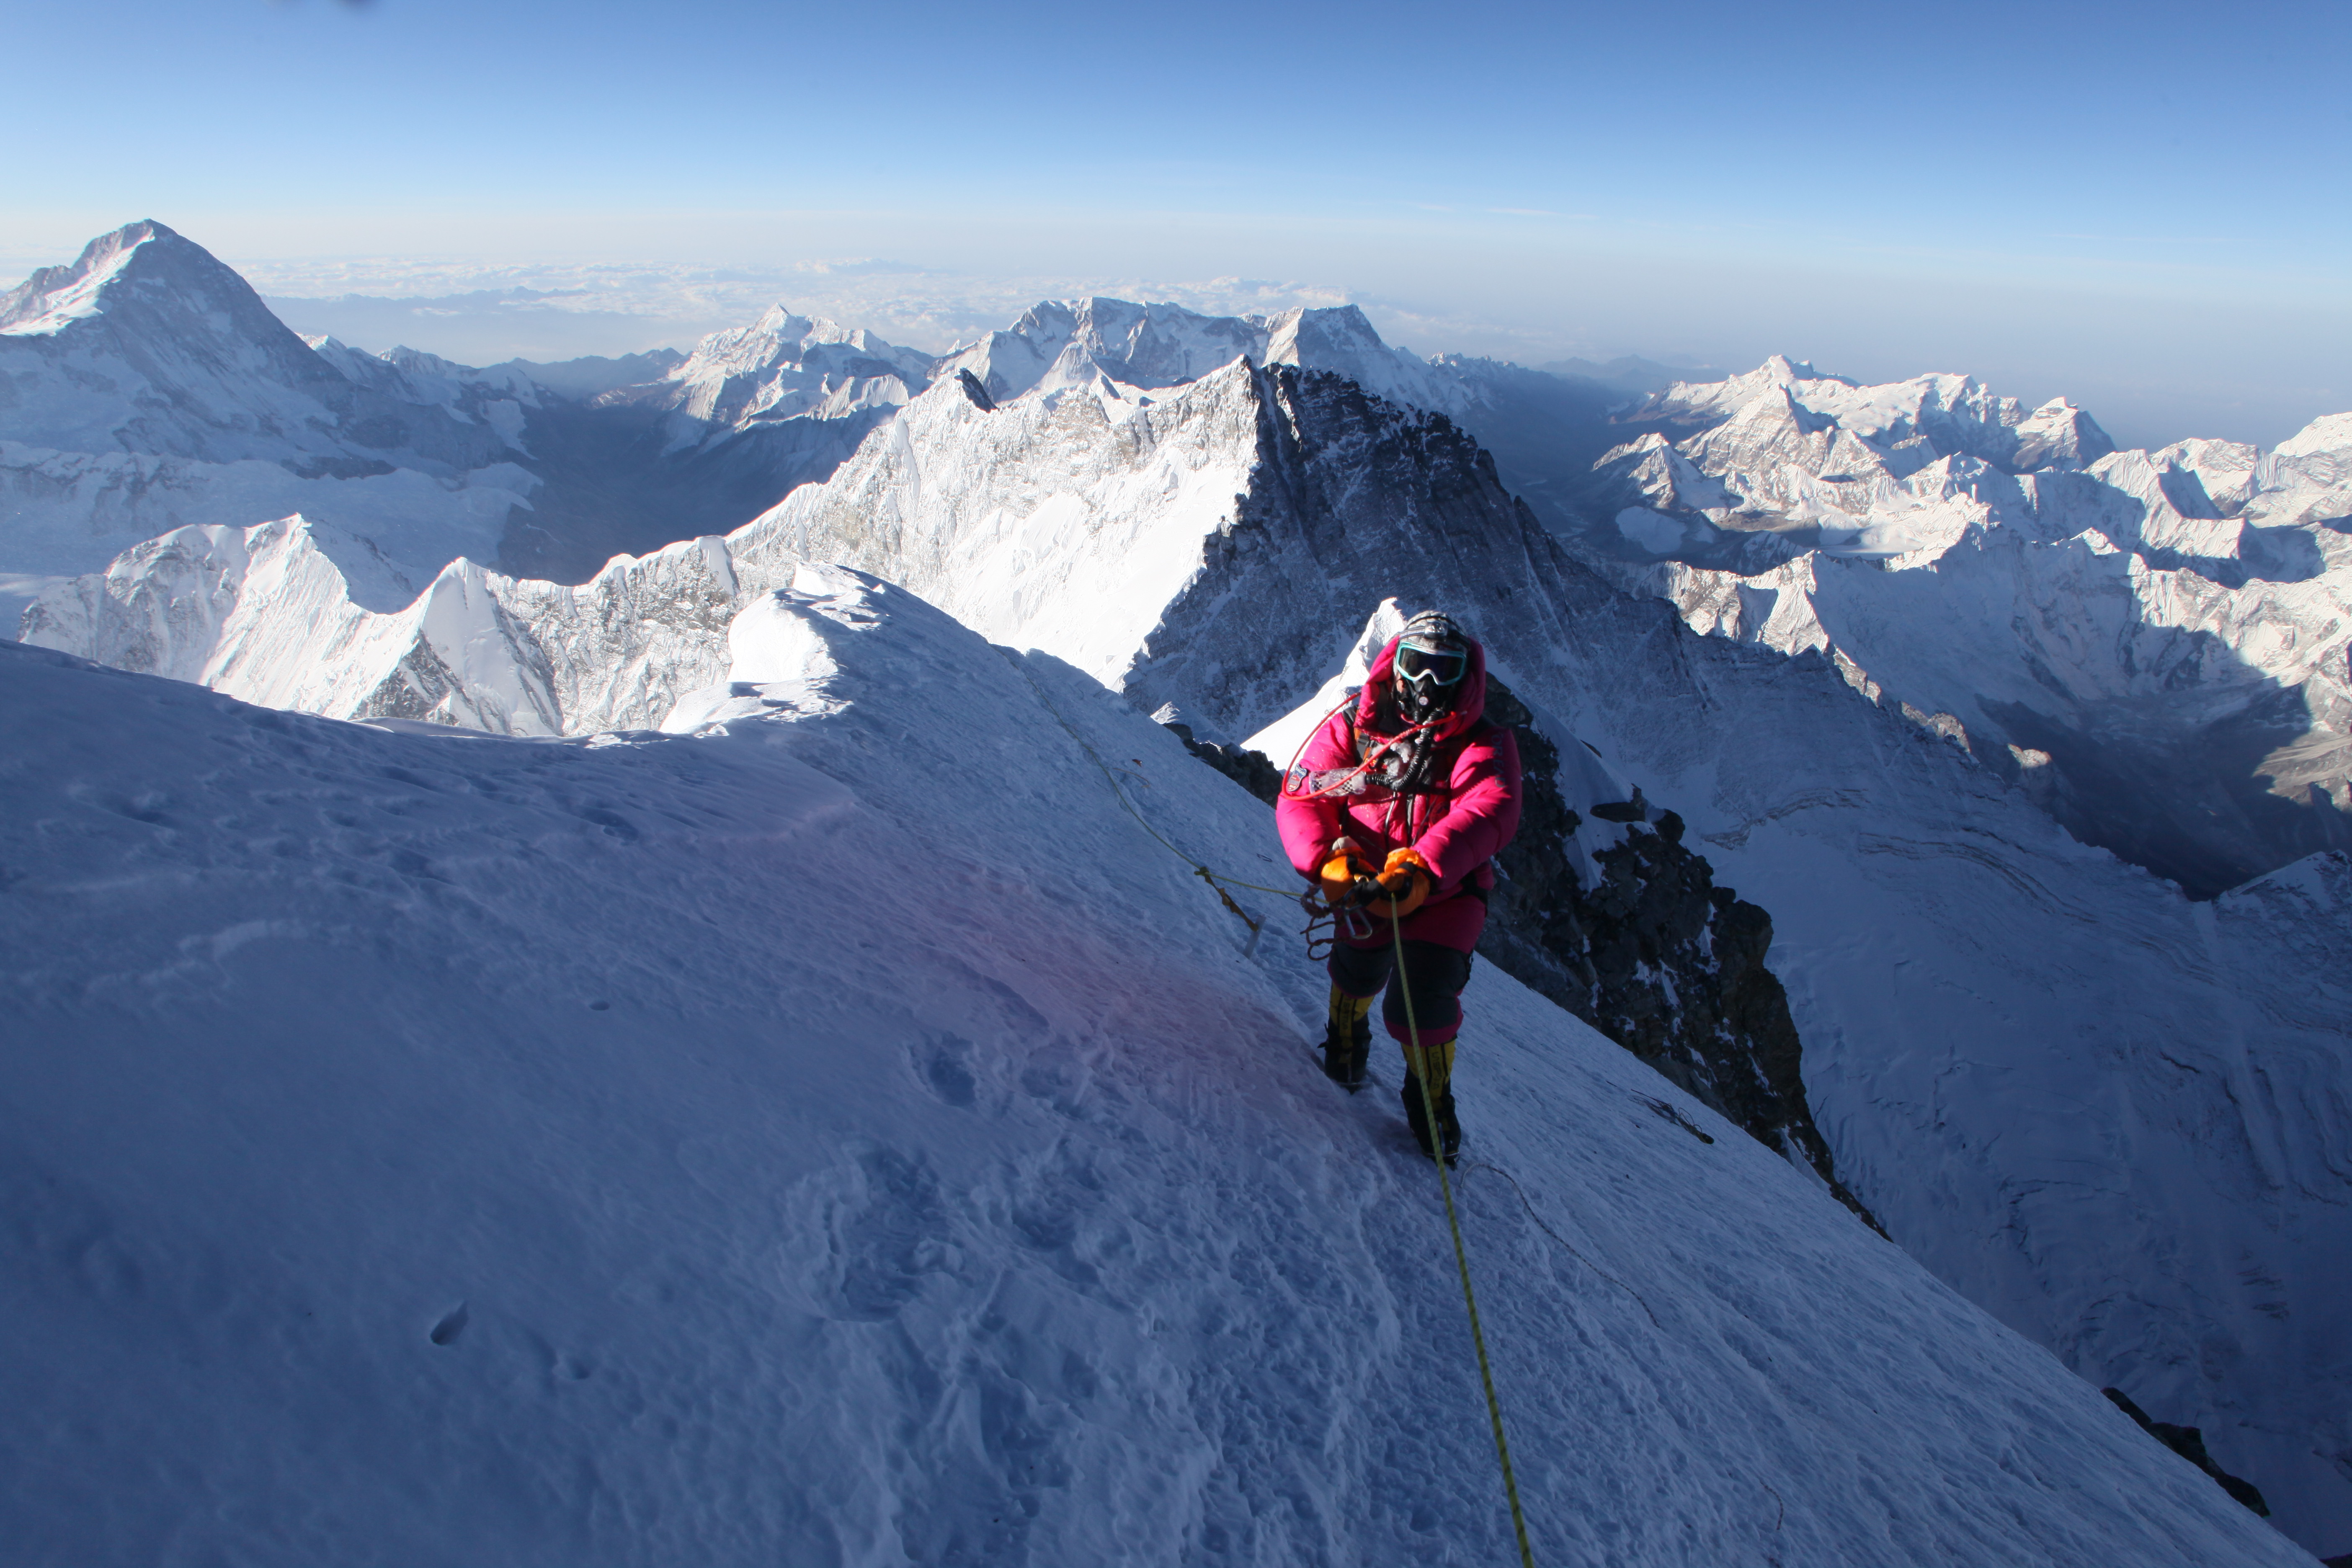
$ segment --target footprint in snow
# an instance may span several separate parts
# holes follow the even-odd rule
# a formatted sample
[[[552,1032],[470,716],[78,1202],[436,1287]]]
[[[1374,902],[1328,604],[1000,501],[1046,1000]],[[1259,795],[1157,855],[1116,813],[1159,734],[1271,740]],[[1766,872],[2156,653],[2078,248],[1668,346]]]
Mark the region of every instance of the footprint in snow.
[[[457,1305],[440,1318],[429,1331],[429,1342],[436,1346],[446,1347],[452,1344],[462,1335],[469,1321],[469,1311],[466,1302],[460,1301]]]
[[[978,1084],[974,1069],[976,1048],[972,1042],[952,1034],[943,1033],[924,1037],[909,1047],[910,1061],[919,1081],[945,1104],[957,1109],[970,1109],[976,1103]]]
[[[859,1155],[859,1194],[835,1210],[831,1229],[835,1282],[830,1294],[842,1317],[875,1322],[893,1317],[919,1294],[926,1276],[947,1270],[950,1233],[947,1213],[935,1177],[922,1163],[887,1149],[875,1149]]]

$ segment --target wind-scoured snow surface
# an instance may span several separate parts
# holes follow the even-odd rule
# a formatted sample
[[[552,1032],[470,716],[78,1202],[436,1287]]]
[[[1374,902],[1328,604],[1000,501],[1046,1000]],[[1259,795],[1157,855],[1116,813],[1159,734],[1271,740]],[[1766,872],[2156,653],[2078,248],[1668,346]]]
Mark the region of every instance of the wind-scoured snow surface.
[[[1258,942],[1123,810],[1063,719],[1110,760],[1159,831],[1226,868],[1269,868],[1264,810],[1136,711],[1054,659],[1009,656],[898,589],[814,569],[740,611],[729,680],[701,696],[695,732],[546,742],[346,725],[0,643],[0,994],[14,1042],[0,1064],[6,1120],[0,1495],[15,1562],[343,1563],[1495,1563],[1511,1547],[1433,1172],[1411,1149],[1391,1094],[1340,1095],[1309,1059],[1322,980],[1279,934]],[[1459,1180],[1464,1218],[1538,1560],[1553,1563],[2291,1564],[2302,1554],[2038,1350],[1972,1309],[1764,1151],[1550,1005],[1482,968],[1458,1083],[1474,1151]],[[1654,1099],[1713,1133],[1707,1145],[1649,1108]]]

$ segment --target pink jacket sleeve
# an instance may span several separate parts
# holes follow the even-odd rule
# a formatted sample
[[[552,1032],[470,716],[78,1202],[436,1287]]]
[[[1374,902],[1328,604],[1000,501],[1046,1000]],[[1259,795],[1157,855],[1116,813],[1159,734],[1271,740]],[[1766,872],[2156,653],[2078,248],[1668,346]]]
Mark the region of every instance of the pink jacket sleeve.
[[[1453,802],[1447,813],[1424,831],[1413,846],[1437,876],[1439,894],[1452,891],[1508,843],[1518,826],[1521,809],[1521,767],[1514,734],[1497,725],[1481,738],[1465,745],[1456,759],[1452,776]]]
[[[1315,774],[1354,766],[1351,714],[1345,710],[1329,717],[1310,740],[1296,763],[1293,776],[1286,776],[1276,807],[1276,828],[1289,859],[1303,877],[1313,878],[1327,857],[1329,844],[1340,835],[1340,806],[1331,799],[1294,799],[1289,793],[1297,768]]]

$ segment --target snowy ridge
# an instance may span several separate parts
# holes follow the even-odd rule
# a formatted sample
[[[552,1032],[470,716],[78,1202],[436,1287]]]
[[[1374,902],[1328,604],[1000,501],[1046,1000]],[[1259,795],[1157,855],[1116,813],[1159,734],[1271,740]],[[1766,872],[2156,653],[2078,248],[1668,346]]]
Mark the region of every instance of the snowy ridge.
[[[483,369],[459,364],[438,356],[399,345],[380,354],[356,351],[331,337],[302,340],[356,384],[365,386],[404,404],[444,409],[457,422],[488,424],[514,455],[530,457],[525,438],[526,409],[542,408],[550,400],[550,392],[520,365],[509,364]]]
[[[661,726],[677,695],[713,680],[732,604],[786,583],[804,560],[888,562],[903,585],[930,598],[993,640],[1049,648],[1108,683],[1124,679],[1176,593],[1202,571],[1204,541],[1238,526],[1266,412],[1260,373],[1241,360],[1147,406],[1085,385],[1041,388],[999,409],[981,406],[959,380],[940,382],[867,442],[829,483],[803,487],[735,533],[616,560],[578,588],[507,577],[459,562],[442,575],[485,587],[478,619],[431,655],[455,668],[460,648],[497,649],[502,686],[519,689],[546,668],[553,709],[507,705],[498,729],[530,734]],[[381,656],[404,640],[388,623],[360,640],[375,657],[348,665],[335,656],[370,618],[323,615],[317,605],[276,605],[241,568],[245,556],[266,551],[317,557],[315,533],[293,518],[256,530],[229,564],[184,584],[183,557],[224,547],[214,531],[182,531],[126,554],[107,572],[48,592],[25,616],[25,639],[110,664],[195,679],[252,701],[300,681],[306,710],[339,717],[455,717],[465,706],[386,710]],[[152,606],[194,594],[206,600],[204,613],[160,620]],[[296,627],[290,640],[241,641],[242,628],[266,624]],[[304,578],[324,583],[338,567],[321,559]],[[415,606],[377,605],[404,626]]]
[[[1035,387],[1069,349],[1076,347],[1116,380],[1141,388],[1167,388],[1195,380],[1240,358],[1264,358],[1267,329],[1264,317],[1208,317],[1178,306],[1087,299],[1038,303],[1011,326],[944,355],[934,368],[934,377],[950,379],[960,371],[971,374],[992,400],[1004,403]]]
[[[417,573],[384,559],[371,542],[296,516],[247,530],[187,527],[127,552],[104,577],[80,578],[36,603],[26,630],[89,648],[111,666],[204,684],[268,706],[353,717],[423,718],[503,733],[552,734],[558,726],[557,708],[538,661],[512,658],[523,643],[488,588],[490,574],[461,559],[417,588]]]
[[[1942,458],[1966,454],[2012,471],[2081,467],[2115,450],[2113,442],[2088,416],[2061,396],[2030,411],[2017,399],[1996,395],[1969,376],[1931,374],[1898,383],[1866,387],[1777,355],[1749,374],[1712,384],[1679,383],[1640,402],[1622,416],[1626,423],[1661,422],[1710,432],[1762,417],[1769,430],[1786,409],[1795,421],[1834,428],[1854,438],[1849,456],[1870,460],[1898,477]],[[1759,446],[1751,442],[1734,444],[1754,453]]]
[[[48,759],[0,778],[0,1006],[44,1026],[1,1067],[22,1129],[0,1160],[10,1206],[5,1331],[41,1353],[0,1363],[10,1409],[0,1503],[30,1561],[154,1560],[179,1552],[303,1565],[487,1556],[519,1565],[593,1561],[1496,1562],[1509,1542],[1432,1184],[1386,1098],[1337,1094],[1303,1048],[1321,978],[1280,943],[1241,956],[1240,927],[1122,811],[1057,718],[1138,770],[1157,826],[1219,865],[1255,865],[1268,847],[1262,808],[1186,757],[1173,737],[1052,659],[1009,658],[899,590],[814,571],[741,611],[736,664],[696,735],[544,744],[341,726],[0,644],[6,754]],[[1539,1562],[1933,1562],[1960,1568],[2298,1563],[2301,1554],[2032,1346],[1995,1326],[1759,1149],[1555,1008],[1482,968],[1459,1079],[1478,1141],[1462,1201]],[[994,756],[1008,794],[974,796],[971,760]],[[1649,1111],[1670,1100],[1713,1144]]]
[[[1038,303],[1006,330],[936,358],[776,305],[750,326],[712,334],[682,359],[670,352],[576,365],[469,367],[402,347],[377,353],[292,335],[234,271],[163,226],[142,222],[98,238],[73,266],[44,269],[1,300],[0,489],[0,573],[41,576],[90,571],[129,545],[186,526],[246,528],[295,512],[353,531],[429,574],[462,555],[520,574],[582,584],[614,554],[643,554],[682,537],[730,530],[842,465],[864,437],[928,384],[970,373],[992,402],[1086,386],[1115,418],[1243,358],[1344,374],[1384,396],[1456,416],[1488,413],[1507,423],[1514,402],[1568,384],[1481,361],[1421,361],[1385,345],[1354,306],[1230,318],[1102,298]]]
[[[982,411],[955,381],[925,394],[829,485],[807,487],[731,536],[677,544],[646,558],[621,557],[579,588],[505,577],[460,561],[434,581],[432,597],[471,608],[463,622],[427,616],[425,603],[363,609],[283,596],[281,580],[329,587],[340,567],[320,552],[315,530],[293,518],[231,540],[218,531],[183,531],[128,553],[106,573],[49,591],[25,616],[25,639],[112,665],[200,680],[237,697],[344,718],[414,717],[528,735],[664,726],[677,698],[717,679],[736,604],[789,582],[803,559],[856,559],[882,537],[928,564],[904,573],[908,588],[936,597],[990,637],[1054,648],[1102,679],[1117,679],[1151,629],[1168,588],[1198,568],[1201,533],[1159,525],[1168,512],[1230,511],[1247,482],[1259,409],[1250,370],[1239,363],[1116,426],[1097,399],[1039,393],[1001,411]],[[1054,447],[1085,451],[1090,483],[1042,496],[1024,460]],[[474,695],[469,681],[414,680],[415,668],[470,669],[503,694],[546,690],[545,704]],[[284,562],[283,575],[253,576],[247,562]],[[926,455],[952,450],[958,460],[926,463]]]
[[[733,617],[814,560],[845,559],[935,598],[992,639],[1041,649],[1219,740],[1255,734],[1337,676],[1382,600],[1445,604],[1483,635],[1511,689],[1604,755],[1612,800],[1627,782],[1681,814],[1717,874],[1774,913],[1772,966],[1790,993],[1815,1115],[1847,1180],[1906,1249],[2095,1384],[2117,1384],[2160,1419],[2201,1426],[2223,1466],[2262,1486],[2287,1528],[2313,1541],[2341,1513],[2346,1483],[2320,1456],[2352,1447],[2346,1373],[2326,1347],[2343,1338],[2352,1243],[2339,1194],[2351,1173],[2334,1107],[2351,1090],[2337,999],[2352,994],[2345,959],[2245,901],[2205,905],[2059,830],[2029,796],[1942,739],[1859,697],[1832,662],[1692,636],[1667,605],[1624,596],[1570,558],[1504,495],[1479,449],[1445,420],[1382,403],[1339,378],[1238,363],[1115,419],[1097,396],[1042,394],[984,408],[959,378],[921,395],[840,470],[734,534],[617,562],[580,589],[482,575],[463,644],[516,690],[543,678],[565,731],[698,722],[690,694],[723,679]],[[335,695],[351,713],[384,685],[372,668]]]
[[[131,261],[137,247],[153,236],[136,233],[135,226],[94,240],[74,265],[37,269],[25,282],[0,298],[0,336],[55,336],[78,321],[96,315],[101,310],[103,290]]]

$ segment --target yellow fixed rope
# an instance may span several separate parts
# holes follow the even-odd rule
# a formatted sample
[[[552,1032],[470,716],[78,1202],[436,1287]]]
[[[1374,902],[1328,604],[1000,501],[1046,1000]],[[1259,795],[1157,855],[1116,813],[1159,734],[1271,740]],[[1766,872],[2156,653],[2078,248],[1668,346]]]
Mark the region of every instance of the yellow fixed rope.
[[[1424,1113],[1424,1125],[1430,1131],[1447,1217],[1486,1398],[1523,1568],[1535,1568],[1493,1378],[1466,1258],[1466,1251],[1453,1196],[1434,1100],[1426,1075],[1416,1071]],[[1404,1003],[1413,1058],[1416,1063],[1425,1060],[1418,1037],[1417,1020],[1406,975],[1401,919],[1391,902],[1391,915],[1398,984]]]

